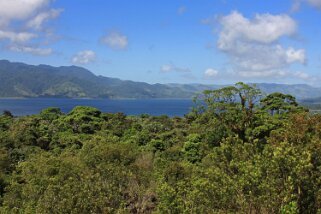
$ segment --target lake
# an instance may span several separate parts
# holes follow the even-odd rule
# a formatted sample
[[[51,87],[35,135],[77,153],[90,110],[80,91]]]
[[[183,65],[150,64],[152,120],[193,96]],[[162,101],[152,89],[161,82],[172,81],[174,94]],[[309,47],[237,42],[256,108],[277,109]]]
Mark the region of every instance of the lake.
[[[110,112],[114,113],[118,112],[122,112],[128,115],[134,115],[147,114],[154,115],[183,116],[190,111],[193,106],[193,102],[191,100],[179,99],[153,99],[131,100],[124,99],[124,100],[93,99],[78,99],[56,98],[41,98],[19,99],[8,99],[0,99],[0,112],[5,110],[9,110],[13,115],[19,116],[37,114],[43,109],[50,107],[57,107],[61,109],[66,114],[76,106],[91,106],[96,108],[103,112]]]

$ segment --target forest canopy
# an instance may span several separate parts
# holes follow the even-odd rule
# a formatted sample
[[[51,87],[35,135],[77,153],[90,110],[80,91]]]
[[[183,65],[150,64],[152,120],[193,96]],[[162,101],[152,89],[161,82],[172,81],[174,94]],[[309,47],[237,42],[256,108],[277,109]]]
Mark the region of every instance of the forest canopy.
[[[215,90],[207,90],[195,97],[196,107],[184,117],[152,116],[148,115],[128,116],[122,113],[106,113],[92,107],[78,106],[65,115],[59,108],[49,108],[36,115],[16,117],[6,110],[0,117],[0,213],[139,213],[321,213],[321,115],[312,113],[299,105],[293,96],[280,93],[264,94],[253,85],[241,83]]]

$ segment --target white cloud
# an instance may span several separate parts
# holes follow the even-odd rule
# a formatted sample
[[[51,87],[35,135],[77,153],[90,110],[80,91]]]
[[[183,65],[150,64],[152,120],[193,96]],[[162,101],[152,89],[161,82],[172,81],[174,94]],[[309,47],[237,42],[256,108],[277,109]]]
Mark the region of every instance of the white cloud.
[[[246,71],[242,71],[237,73],[237,78],[248,81],[254,80],[257,78],[264,78],[265,80],[269,80],[280,82],[280,79],[290,79],[298,81],[308,82],[309,84],[313,84],[318,80],[320,80],[315,76],[313,76],[305,72],[301,71],[297,71],[279,70],[270,70],[272,71],[262,72],[258,72],[252,71],[248,72]]]
[[[298,62],[302,64],[304,64],[306,61],[305,54],[305,50],[303,49],[296,50],[293,48],[288,48],[286,52],[287,63],[291,63]]]
[[[301,0],[293,0],[293,2],[291,8],[291,12],[295,12],[299,10],[301,5]]]
[[[33,54],[31,55],[46,56],[51,55],[53,52],[54,51],[50,48],[38,48],[26,46],[10,46],[8,49],[15,52],[26,53]]]
[[[72,59],[72,63],[79,64],[86,64],[94,62],[96,59],[96,53],[94,51],[90,50],[83,50],[85,51],[81,51],[74,55]]]
[[[211,16],[207,18],[201,20],[201,24],[208,25],[215,25],[217,23],[218,19],[218,15],[215,15]]]
[[[11,42],[18,43],[23,43],[28,41],[32,39],[37,37],[37,35],[33,33],[25,32],[20,32],[8,31],[0,30],[0,40],[10,40]]]
[[[186,7],[184,6],[180,6],[182,7],[179,7],[177,11],[178,15],[183,15],[186,11]]]
[[[3,46],[8,47],[7,50],[18,52],[27,53],[35,55],[49,55],[53,52],[51,48],[45,47],[40,47],[52,37],[53,37],[53,30],[44,25],[48,20],[53,19],[58,17],[62,11],[61,9],[52,9],[48,8],[53,0],[0,0],[0,41]]]
[[[268,70],[264,72],[259,71],[255,71],[251,70],[253,71],[238,71],[237,73],[239,77],[248,78],[271,78],[278,77],[276,78],[283,77],[288,77],[290,76],[289,72],[288,72],[284,70]]]
[[[288,48],[284,48],[280,45],[265,45],[253,43],[245,42],[247,43],[238,42],[233,49],[226,51],[236,69],[242,71],[267,72],[268,74],[270,70],[278,70],[286,68],[291,64],[295,63],[299,63],[304,64],[306,60],[305,54],[305,50],[303,49],[296,50],[292,47]]]
[[[238,12],[235,11],[230,14],[221,18],[219,22],[221,26],[217,43],[217,48],[227,54],[231,61],[235,71],[239,75],[245,77],[253,77],[284,76],[284,70],[294,63],[304,64],[306,62],[305,49],[294,49],[293,47],[285,48],[279,42],[280,38],[292,36],[296,33],[297,24],[292,18],[287,15],[258,14],[252,19],[248,19]]]
[[[298,11],[300,8],[302,3],[306,3],[313,7],[315,7],[317,9],[321,10],[321,0],[293,0],[293,5],[292,3],[291,11],[294,12]]]
[[[24,19],[28,18],[33,15],[40,9],[46,6],[50,3],[50,0],[0,0],[0,19],[10,21],[10,20],[19,19]]]
[[[118,32],[114,31],[112,31],[105,36],[101,38],[101,42],[106,45],[110,48],[112,49],[119,50],[127,48],[128,44],[128,40],[127,36],[124,35]]]
[[[309,4],[319,9],[321,9],[321,0],[307,0]]]
[[[41,30],[43,28],[43,24],[47,21],[51,19],[54,19],[58,17],[63,10],[61,9],[51,9],[51,10],[44,12],[40,13],[30,20],[28,21],[27,26],[31,28],[33,28],[37,30]]]
[[[286,15],[257,14],[254,19],[250,20],[244,17],[243,15],[236,11],[235,11],[228,15],[223,17],[220,22],[223,28],[221,32],[220,32],[218,44],[219,48],[224,50],[225,49],[233,48],[234,43],[240,40],[254,42],[263,43],[267,44],[278,40],[280,37],[293,35],[296,31],[296,22],[290,17]]]
[[[205,70],[204,75],[206,78],[212,78],[216,77],[219,73],[218,71],[212,68],[209,68]]]
[[[171,72],[173,70],[172,67],[172,65],[166,64],[167,65],[162,65],[160,70],[162,70],[160,71],[164,73]]]
[[[308,74],[304,72],[294,72],[293,76],[294,74],[294,76],[304,80],[312,80],[315,78],[313,77]]]
[[[189,72],[190,72],[192,71],[188,68],[178,67],[172,63],[168,64],[166,64],[161,66],[160,70],[162,73],[177,72],[184,72],[182,73],[186,72],[184,73]]]

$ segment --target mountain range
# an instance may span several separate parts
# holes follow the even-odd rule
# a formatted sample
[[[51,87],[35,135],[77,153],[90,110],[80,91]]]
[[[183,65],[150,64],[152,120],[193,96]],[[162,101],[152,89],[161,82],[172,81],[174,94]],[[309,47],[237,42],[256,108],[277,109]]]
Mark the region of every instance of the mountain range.
[[[162,98],[192,98],[198,92],[208,89],[216,89],[224,86],[222,85],[188,84],[150,84],[143,82],[137,82],[101,76],[96,75],[84,68],[76,66],[65,66],[55,67],[47,65],[31,65],[15,62],[11,62],[7,60],[0,60],[0,97],[55,97],[78,98],[106,98],[113,99],[128,98],[139,99]],[[321,96],[321,88],[314,87],[304,84],[297,84],[293,85],[283,84],[257,83],[256,86],[266,93],[279,92],[293,95],[300,99],[315,98]]]

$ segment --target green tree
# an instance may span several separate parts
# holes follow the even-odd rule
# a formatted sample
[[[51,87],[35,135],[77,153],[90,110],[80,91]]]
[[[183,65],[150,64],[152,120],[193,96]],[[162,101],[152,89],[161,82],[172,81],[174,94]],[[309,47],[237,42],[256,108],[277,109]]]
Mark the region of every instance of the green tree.
[[[261,100],[261,105],[263,110],[270,111],[271,115],[287,113],[295,111],[301,111],[306,110],[302,107],[300,107],[296,101],[295,97],[291,96],[293,95],[278,93],[280,92],[276,92],[271,94],[270,94]]]

